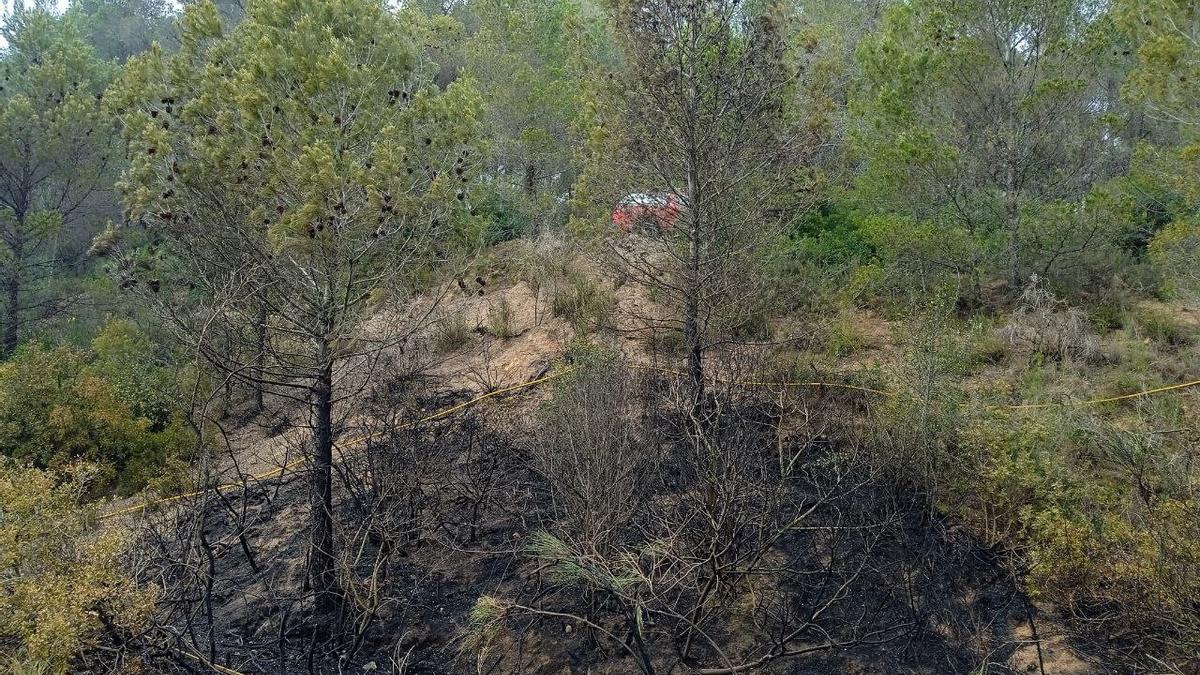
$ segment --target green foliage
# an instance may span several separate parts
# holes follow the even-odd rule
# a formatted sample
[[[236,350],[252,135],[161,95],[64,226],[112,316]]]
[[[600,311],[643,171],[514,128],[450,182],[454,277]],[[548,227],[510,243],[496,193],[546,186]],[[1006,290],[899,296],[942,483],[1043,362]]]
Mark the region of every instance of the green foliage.
[[[421,77],[425,68],[413,43],[431,29],[410,14],[396,15],[371,0],[334,4],[298,0],[259,3],[225,40],[213,6],[205,2],[189,7],[183,21],[183,50],[170,58],[157,48],[131,61],[109,101],[122,116],[133,161],[120,184],[132,216],[148,218],[176,232],[179,243],[200,225],[206,190],[220,184],[239,199],[220,206],[234,209],[229,236],[254,239],[312,269],[352,258],[360,266],[381,265],[431,245],[428,236],[453,234],[446,226],[473,227],[463,208],[468,190],[479,99],[469,81],[459,80],[442,92]],[[372,241],[366,257],[352,252]],[[334,275],[350,274],[351,267],[342,264]]]
[[[165,44],[173,32],[173,4],[165,0],[72,0],[68,9],[68,16],[74,18],[83,29],[88,40],[103,59],[122,61],[147,49],[156,41]]]
[[[152,607],[153,594],[137,587],[124,572],[123,557],[130,535],[118,526],[94,527],[95,509],[83,503],[102,472],[87,464],[70,464],[61,475],[24,466],[0,456],[0,566],[6,571],[0,578],[0,661],[54,674],[70,672],[75,654],[95,644],[106,623],[120,630],[132,630],[144,621]]]
[[[180,408],[179,387],[183,383],[179,378],[178,371],[161,360],[148,335],[141,331],[132,322],[111,318],[92,339],[90,370],[103,379],[117,394],[133,415],[150,420],[153,430],[158,431],[170,425],[174,416]]]
[[[874,247],[860,228],[857,216],[844,205],[836,204],[825,204],[798,220],[787,234],[787,255],[794,259],[800,259],[822,265],[839,266],[868,260],[874,252]]]
[[[148,343],[121,323],[112,324],[98,336],[91,352],[69,347],[50,348],[31,343],[0,367],[0,454],[44,468],[60,469],[82,458],[103,469],[106,480],[92,482],[96,489],[115,487],[120,494],[131,494],[159,476],[169,459],[190,456],[195,442],[170,397],[170,376],[148,357]]]
[[[921,304],[912,306],[913,320],[907,330],[902,359],[895,370],[896,385],[884,388],[897,390],[898,395],[886,399],[880,409],[877,421],[879,429],[880,461],[904,481],[916,480],[917,484],[936,495],[941,475],[962,463],[955,451],[957,433],[964,421],[963,394],[955,385],[971,365],[967,347],[952,327],[957,324],[948,307],[947,292],[926,297]]]
[[[1166,308],[1147,306],[1140,306],[1135,313],[1135,321],[1139,331],[1153,342],[1165,348],[1177,348],[1186,346],[1191,343],[1193,337]]]
[[[588,333],[601,327],[612,312],[615,300],[613,293],[598,283],[579,272],[569,274],[563,283],[557,284],[552,291],[551,304],[552,313],[569,321],[579,333]]]
[[[1200,19],[1200,5],[1182,0],[1118,0],[1114,10],[1121,26],[1137,46],[1137,65],[1124,83],[1123,92],[1130,100],[1147,107],[1153,116],[1170,125],[1174,133],[1166,135],[1172,144],[1145,142],[1139,148],[1133,168],[1139,183],[1157,192],[1160,230],[1149,243],[1150,258],[1165,272],[1169,292],[1189,302],[1195,302],[1200,295],[1200,277],[1196,263],[1200,256],[1200,236],[1197,224],[1200,220],[1200,139],[1195,126],[1200,120],[1200,48],[1196,28]]]
[[[960,228],[937,221],[917,221],[901,216],[876,216],[866,220],[861,227],[864,237],[876,251],[880,273],[878,288],[885,297],[893,297],[903,302],[948,288],[954,288],[958,294],[968,294],[976,280],[975,269],[983,255],[983,244]]]
[[[1109,158],[1120,151],[1105,138],[1115,134],[1112,117],[1097,113],[1098,100],[1112,105],[1111,92],[1098,85],[1112,65],[1109,54],[1116,37],[1110,19],[1087,4],[1066,0],[1030,0],[1025,2],[922,0],[890,5],[880,33],[865,40],[857,51],[864,83],[851,102],[853,148],[867,165],[856,186],[857,197],[874,210],[896,214],[895,225],[908,225],[897,238],[924,261],[965,279],[962,289],[971,290],[981,273],[1001,276],[1018,285],[1033,270],[1046,277],[1086,253],[1101,261],[1111,237],[1096,233],[1097,219],[1080,202],[1104,176]],[[945,240],[950,251],[934,257],[937,248],[925,245]]]
[[[1185,450],[1144,423],[1119,423],[1050,411],[980,416],[965,430],[961,441],[972,460],[957,483],[964,518],[990,541],[1023,551],[1030,564],[1029,584],[1037,597],[1068,605],[1076,611],[1091,613],[1098,607],[1109,608],[1099,620],[1102,625],[1150,637],[1168,650],[1186,655],[1200,645],[1200,625],[1191,609],[1200,596],[1194,574],[1200,567],[1196,517],[1200,505],[1192,488],[1195,475],[1184,459]]]
[[[0,228],[0,275],[4,284],[3,351],[11,352],[30,327],[64,311],[63,278],[68,274],[62,262],[82,253],[99,224],[94,212],[107,206],[105,195],[116,160],[111,121],[101,110],[100,98],[115,68],[99,59],[84,38],[74,17],[57,17],[39,3],[29,9],[19,8],[7,16],[0,31],[9,46],[0,56]]]
[[[1162,229],[1149,244],[1150,259],[1166,272],[1168,280],[1167,290],[1170,294],[1193,304],[1200,302],[1200,268],[1196,265],[1200,258],[1200,227],[1195,220],[1188,219],[1178,219]]]
[[[464,46],[466,73],[477,81],[485,102],[484,117],[491,174],[500,179],[487,199],[497,217],[485,238],[496,241],[512,238],[533,227],[539,231],[560,226],[566,219],[566,202],[560,199],[575,179],[574,136],[572,128],[578,116],[585,70],[604,58],[603,17],[590,6],[575,0],[472,0],[467,6],[478,26]]]
[[[490,246],[521,237],[531,230],[532,221],[528,214],[523,211],[517,199],[493,191],[488,194],[477,207],[477,212],[486,222],[482,233],[483,245]]]
[[[996,412],[982,414],[971,419],[961,434],[961,454],[965,459],[947,501],[958,504],[958,515],[971,525],[989,544],[1017,548],[1027,544],[1036,520],[1046,514],[1084,503],[1089,496],[1082,474],[1072,471],[1065,462],[1071,455],[1071,444],[1075,442],[1076,426],[1046,415],[1033,414],[1017,419],[1018,413]]]
[[[1137,43],[1137,66],[1124,83],[1125,94],[1132,99],[1147,104],[1159,114],[1169,119],[1187,124],[1200,120],[1200,63],[1197,59],[1196,23],[1200,15],[1200,7],[1187,0],[1118,0],[1114,5],[1120,25]]]
[[[823,327],[820,340],[822,348],[829,356],[836,358],[846,356],[863,349],[869,345],[868,338],[855,323],[851,312],[841,312]]]

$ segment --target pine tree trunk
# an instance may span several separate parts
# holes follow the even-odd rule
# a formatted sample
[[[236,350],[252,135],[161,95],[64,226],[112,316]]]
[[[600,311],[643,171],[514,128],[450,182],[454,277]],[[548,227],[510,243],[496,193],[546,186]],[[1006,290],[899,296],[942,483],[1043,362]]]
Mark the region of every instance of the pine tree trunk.
[[[6,281],[6,310],[1,349],[5,357],[10,356],[16,349],[19,343],[19,323],[20,281],[15,270],[13,270]]]
[[[1018,196],[1016,191],[1015,168],[1010,165],[1005,198],[1006,202],[1005,206],[1006,224],[1008,232],[1009,278],[1010,289],[1015,294],[1019,294],[1022,281],[1020,254],[1020,220]]]
[[[1010,108],[1008,115],[1008,146],[1006,154],[1005,199],[1005,223],[1008,235],[1009,275],[1010,292],[1019,295],[1022,282],[1020,251],[1019,171],[1017,149],[1019,132],[1016,111]]]
[[[700,184],[694,162],[688,173],[688,198],[692,204],[688,212],[690,233],[690,244],[685,305],[684,337],[688,356],[688,374],[691,393],[693,412],[697,414],[701,411],[704,398],[703,347],[700,325],[700,299],[702,242],[703,233],[696,188]]]
[[[527,196],[531,198],[535,195],[536,179],[536,167],[532,162],[526,165],[525,176],[525,192]]]
[[[332,497],[332,457],[333,439],[332,416],[332,365],[327,359],[326,364],[314,384],[312,405],[314,414],[311,501],[312,534],[309,569],[312,586],[316,597],[316,612],[319,617],[329,617],[336,610],[338,595],[335,562]]]
[[[20,333],[20,308],[22,284],[20,267],[23,259],[23,244],[20,239],[19,232],[22,228],[22,224],[18,222],[18,237],[11,243],[10,250],[12,258],[9,262],[11,266],[5,279],[6,306],[2,339],[0,339],[0,350],[5,357],[11,355],[19,345]]]
[[[267,320],[266,307],[261,307],[256,320],[256,344],[257,352],[255,357],[254,382],[255,410],[258,414],[264,410],[264,383],[265,371]]]

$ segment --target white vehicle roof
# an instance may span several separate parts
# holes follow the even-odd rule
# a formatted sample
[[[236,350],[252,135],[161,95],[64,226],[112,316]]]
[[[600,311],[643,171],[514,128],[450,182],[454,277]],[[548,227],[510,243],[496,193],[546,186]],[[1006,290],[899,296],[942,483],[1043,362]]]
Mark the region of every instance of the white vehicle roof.
[[[672,196],[670,193],[632,193],[621,199],[620,205],[659,205],[666,204]]]

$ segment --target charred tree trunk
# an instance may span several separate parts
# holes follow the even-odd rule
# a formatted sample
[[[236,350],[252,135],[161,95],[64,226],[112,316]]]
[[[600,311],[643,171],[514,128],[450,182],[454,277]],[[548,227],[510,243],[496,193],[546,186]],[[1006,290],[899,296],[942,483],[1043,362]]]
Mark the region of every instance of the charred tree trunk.
[[[693,412],[699,413],[704,399],[703,352],[703,340],[700,323],[700,300],[702,244],[701,217],[696,190],[699,181],[694,161],[688,173],[688,194],[692,204],[689,210],[689,221],[690,235],[685,304],[684,331],[685,343],[688,356],[688,375],[691,392]]]
[[[332,381],[332,362],[325,358],[323,367],[313,387],[313,442],[311,500],[312,537],[309,565],[310,578],[316,599],[316,612],[319,617],[330,617],[337,607],[338,594],[335,564],[333,522],[332,487],[333,438],[332,407],[333,402]]]
[[[260,413],[264,410],[265,369],[267,329],[267,312],[265,307],[260,307],[256,323],[256,342],[257,350],[254,362],[254,392],[255,412]]]

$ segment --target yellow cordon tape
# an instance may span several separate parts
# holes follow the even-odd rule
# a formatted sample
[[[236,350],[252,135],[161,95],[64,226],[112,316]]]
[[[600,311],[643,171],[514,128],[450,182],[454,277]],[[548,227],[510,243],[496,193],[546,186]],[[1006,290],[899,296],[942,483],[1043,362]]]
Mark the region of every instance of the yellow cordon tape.
[[[752,381],[740,381],[711,377],[706,379],[716,382],[741,386],[749,386],[773,388],[808,387],[821,387],[838,388],[861,391],[886,396],[895,396],[895,392],[888,391],[853,385],[835,383],[815,382],[774,382]],[[680,371],[640,365],[630,364],[631,369],[642,370],[687,377],[688,373]]]
[[[1193,387],[1200,386],[1200,379],[1187,382],[1165,386],[1124,395],[1076,402],[1064,402],[999,406],[1004,408],[1013,410],[1071,406],[1078,406],[1100,404],[1148,396],[1159,393]]]
[[[150,507],[198,496],[211,492],[219,493],[244,487],[247,482],[273,478],[307,461],[303,458],[267,472],[249,476],[242,482],[224,484],[214,487],[153,500],[100,515],[97,520],[105,520],[129,513],[142,511]],[[527,382],[495,390],[436,412],[399,428],[408,428],[424,423],[437,420],[496,396],[538,385],[578,370],[581,366],[572,366],[561,371],[543,376]],[[354,447],[383,433],[378,432],[353,438],[336,444],[343,448]]]
[[[248,482],[274,478],[308,460],[299,459],[271,471],[247,477],[244,482],[223,484],[215,487],[162,498],[100,515],[97,520],[104,520],[126,514],[145,510],[150,507],[198,496],[214,491],[218,493],[243,487]],[[1010,410],[1023,410],[1044,408],[1093,405],[1143,397],[1165,392],[1200,386],[1200,379],[1122,395],[1091,400],[1030,404],[987,406],[991,409]],[[581,367],[573,366],[566,369],[523,383],[496,390],[441,410],[401,427],[406,428],[437,420],[496,396],[538,385],[576,371]],[[819,388],[836,388],[866,392],[889,397],[899,395],[895,392],[847,384],[820,382],[782,382],[740,381],[717,378],[709,378],[714,381],[732,385],[777,388],[808,387]],[[639,365],[630,365],[635,369],[687,377],[686,372]],[[344,448],[354,447],[379,435],[380,432],[350,439],[338,445]]]
[[[175,648],[170,648],[177,653],[197,661],[214,671],[223,675],[245,675],[244,673],[221,665],[210,661],[198,653],[188,650]]]
[[[1070,407],[1100,404],[1148,396],[1169,391],[1200,386],[1200,379],[1192,381],[1164,386],[1128,394],[1091,400],[1009,405],[998,405],[986,406],[991,409],[1019,410],[1056,407]],[[742,386],[758,386],[772,388],[807,387],[822,388],[839,388],[860,391],[890,397],[900,395],[896,392],[846,384],[819,382],[778,382],[740,381],[717,378],[707,378],[713,381]],[[633,364],[631,368],[685,377],[689,375],[685,372]]]

